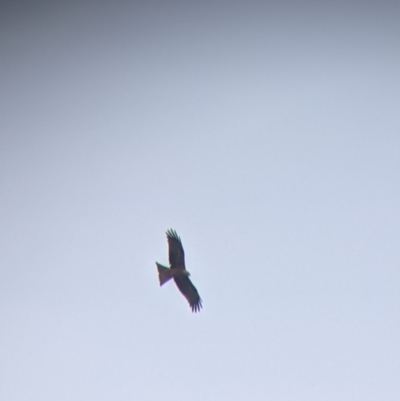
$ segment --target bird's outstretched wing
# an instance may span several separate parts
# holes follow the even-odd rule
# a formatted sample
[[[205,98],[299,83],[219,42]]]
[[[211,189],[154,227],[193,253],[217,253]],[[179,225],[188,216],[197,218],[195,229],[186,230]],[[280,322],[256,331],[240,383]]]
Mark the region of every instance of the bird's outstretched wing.
[[[202,301],[195,287],[187,276],[179,276],[174,278],[174,280],[181,293],[183,294],[188,301],[193,312],[199,312],[202,307]]]
[[[171,268],[181,268],[185,269],[184,251],[182,245],[181,239],[177,234],[175,230],[170,229],[166,233],[168,242],[169,250],[169,262]]]

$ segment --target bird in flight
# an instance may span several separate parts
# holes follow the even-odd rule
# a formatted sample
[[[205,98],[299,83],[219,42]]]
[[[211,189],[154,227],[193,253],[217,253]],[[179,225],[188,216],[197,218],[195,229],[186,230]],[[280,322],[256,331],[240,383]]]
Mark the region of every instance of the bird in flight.
[[[160,285],[161,286],[173,278],[178,288],[188,301],[193,313],[194,312],[198,312],[202,307],[202,301],[197,290],[189,278],[190,274],[185,267],[184,252],[181,240],[175,230],[169,229],[166,233],[169,250],[169,259],[170,267],[164,266],[156,262],[159,277]]]

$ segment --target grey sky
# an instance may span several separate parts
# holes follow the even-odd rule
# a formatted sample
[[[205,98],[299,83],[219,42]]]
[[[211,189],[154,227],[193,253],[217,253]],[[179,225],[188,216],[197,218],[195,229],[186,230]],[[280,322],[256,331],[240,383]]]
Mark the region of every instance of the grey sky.
[[[164,4],[152,2],[69,3],[4,3],[0,15],[0,222],[0,399],[9,401],[56,400],[189,400],[397,401],[400,396],[400,227],[400,7],[390,2],[333,4],[253,2],[175,2]],[[155,261],[167,263],[166,229],[175,228],[183,240],[187,267],[202,297],[204,309],[196,316],[172,283],[159,289]]]

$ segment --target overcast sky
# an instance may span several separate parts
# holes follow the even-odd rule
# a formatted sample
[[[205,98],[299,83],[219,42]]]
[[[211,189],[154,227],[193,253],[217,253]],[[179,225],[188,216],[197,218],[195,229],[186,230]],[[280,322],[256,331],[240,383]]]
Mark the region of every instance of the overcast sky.
[[[2,2],[0,18],[0,399],[7,401],[135,400],[254,401],[398,401],[400,392],[400,6],[393,2],[186,1],[151,2]],[[154,261],[168,264],[166,229],[174,228],[183,240],[187,267],[203,301],[203,311],[194,315],[172,281],[160,289]]]

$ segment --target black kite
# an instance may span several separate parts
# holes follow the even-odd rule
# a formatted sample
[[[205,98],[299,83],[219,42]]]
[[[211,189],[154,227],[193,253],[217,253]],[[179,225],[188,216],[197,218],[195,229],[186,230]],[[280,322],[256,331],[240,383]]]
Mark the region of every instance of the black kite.
[[[170,268],[162,265],[156,262],[159,276],[160,286],[161,286],[173,278],[178,288],[188,301],[193,312],[198,312],[202,307],[202,301],[195,287],[189,279],[190,273],[185,269],[184,252],[182,243],[180,238],[174,230],[171,229],[166,232],[169,249],[169,258]]]

